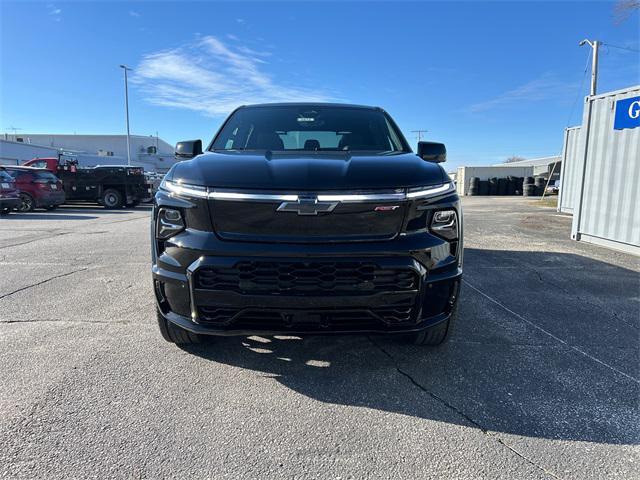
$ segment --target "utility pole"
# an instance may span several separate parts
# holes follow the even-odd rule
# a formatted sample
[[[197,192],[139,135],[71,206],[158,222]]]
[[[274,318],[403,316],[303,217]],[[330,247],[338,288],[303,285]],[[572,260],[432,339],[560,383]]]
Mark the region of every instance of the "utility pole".
[[[584,135],[583,140],[585,147],[583,150],[583,156],[580,188],[578,192],[577,206],[574,210],[574,215],[572,224],[571,237],[575,240],[580,240],[580,230],[582,218],[582,209],[584,196],[585,178],[587,170],[587,162],[589,154],[589,138],[591,134],[591,122],[593,109],[594,97],[597,92],[598,54],[600,43],[598,40],[592,41],[585,39],[578,44],[581,46],[588,44],[592,49],[592,69],[590,95],[586,100],[586,113],[581,130],[581,135]]]
[[[601,44],[600,42],[596,40],[592,41],[588,39],[584,39],[578,44],[581,46],[588,44],[592,49],[592,64],[591,81],[590,96],[596,95],[597,89],[598,63],[599,48]]]
[[[130,149],[130,134],[129,119],[128,96],[128,80],[127,71],[133,70],[125,65],[120,65],[120,68],[123,68],[124,72],[125,94],[126,123],[127,133],[127,157],[128,165],[131,166]]]
[[[423,130],[414,130],[410,132],[412,133],[416,133],[417,135],[418,142],[420,142],[422,139],[422,134],[427,132],[429,131],[425,129]]]
[[[11,126],[7,128],[7,130],[11,130],[13,131],[14,141],[15,141],[16,134],[18,130],[22,130],[22,128],[14,127],[15,126]]]

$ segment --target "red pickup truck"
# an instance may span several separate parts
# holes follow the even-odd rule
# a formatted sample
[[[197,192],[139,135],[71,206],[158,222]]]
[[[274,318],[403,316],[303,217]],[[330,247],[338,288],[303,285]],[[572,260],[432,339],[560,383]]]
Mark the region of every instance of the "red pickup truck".
[[[123,165],[109,166],[100,166],[85,168],[79,167],[75,159],[62,158],[45,158],[33,159],[25,163],[25,165],[46,169],[55,174],[62,182],[67,201],[81,200],[86,201],[93,201],[107,208],[120,208],[124,206],[135,206],[149,196],[149,187],[145,180],[143,168]]]

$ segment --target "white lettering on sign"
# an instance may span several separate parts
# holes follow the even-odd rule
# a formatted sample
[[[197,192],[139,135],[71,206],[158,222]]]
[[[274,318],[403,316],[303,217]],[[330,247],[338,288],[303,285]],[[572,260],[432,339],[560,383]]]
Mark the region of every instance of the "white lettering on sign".
[[[637,119],[640,115],[640,99],[639,101],[635,101],[630,104],[628,112],[630,118]]]

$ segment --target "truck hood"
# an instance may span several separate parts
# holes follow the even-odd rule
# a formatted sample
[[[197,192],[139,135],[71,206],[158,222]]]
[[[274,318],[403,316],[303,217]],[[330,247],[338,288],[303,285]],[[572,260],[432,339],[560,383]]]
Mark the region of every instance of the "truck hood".
[[[221,188],[280,190],[322,191],[327,190],[378,189],[425,186],[441,184],[449,179],[440,165],[422,160],[413,153],[406,153],[387,155],[366,155],[335,152],[291,152],[283,153],[239,152],[207,152],[191,160],[180,162],[173,167],[170,179],[190,184]]]

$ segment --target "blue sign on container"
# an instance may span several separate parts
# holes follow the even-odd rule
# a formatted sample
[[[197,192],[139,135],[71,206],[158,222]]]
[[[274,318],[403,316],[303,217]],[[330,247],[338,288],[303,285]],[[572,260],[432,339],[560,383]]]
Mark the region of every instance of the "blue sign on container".
[[[614,129],[619,130],[627,128],[635,128],[640,127],[640,96],[619,100],[616,103],[615,117],[614,124]]]

